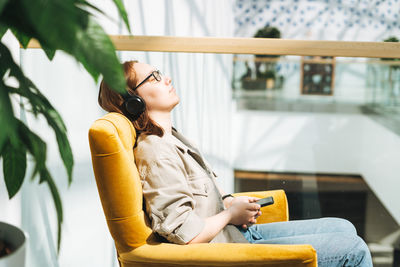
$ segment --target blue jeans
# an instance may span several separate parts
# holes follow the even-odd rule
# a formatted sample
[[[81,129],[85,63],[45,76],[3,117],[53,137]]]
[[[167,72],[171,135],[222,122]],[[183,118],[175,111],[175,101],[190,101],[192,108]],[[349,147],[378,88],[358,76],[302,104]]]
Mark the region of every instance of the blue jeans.
[[[319,267],[346,266],[353,267],[357,266],[364,267],[372,267],[372,259],[368,248],[364,241],[357,235],[356,230],[352,223],[344,219],[334,218],[323,218],[319,219],[315,219],[281,222],[254,225],[245,230],[239,228],[246,238],[250,243],[277,244],[311,244],[317,252],[318,264]]]

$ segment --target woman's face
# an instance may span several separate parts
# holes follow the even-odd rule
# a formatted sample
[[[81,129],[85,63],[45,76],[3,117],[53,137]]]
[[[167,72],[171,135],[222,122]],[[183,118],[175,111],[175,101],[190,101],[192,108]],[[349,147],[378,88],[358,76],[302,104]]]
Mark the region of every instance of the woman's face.
[[[158,81],[152,76],[145,82],[136,89],[136,92],[145,100],[148,111],[153,111],[170,112],[179,102],[179,98],[174,87],[172,85],[170,77],[162,75],[160,81]],[[135,63],[134,67],[137,77],[137,84],[141,83],[144,80],[154,71],[157,69],[147,64],[143,63]]]

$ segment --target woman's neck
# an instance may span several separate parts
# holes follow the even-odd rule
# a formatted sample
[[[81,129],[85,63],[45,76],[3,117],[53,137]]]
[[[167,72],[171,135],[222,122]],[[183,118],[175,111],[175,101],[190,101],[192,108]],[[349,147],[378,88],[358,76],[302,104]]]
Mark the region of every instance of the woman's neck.
[[[172,125],[171,112],[167,112],[151,111],[153,112],[149,112],[149,117],[161,127],[164,131],[165,132],[171,134],[172,132]]]

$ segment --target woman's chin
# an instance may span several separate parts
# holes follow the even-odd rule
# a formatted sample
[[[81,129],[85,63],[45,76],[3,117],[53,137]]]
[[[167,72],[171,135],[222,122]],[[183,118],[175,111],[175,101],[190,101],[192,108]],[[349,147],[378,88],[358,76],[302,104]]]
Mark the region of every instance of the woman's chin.
[[[180,99],[178,95],[177,98],[175,105],[174,103],[174,107],[180,103]]]

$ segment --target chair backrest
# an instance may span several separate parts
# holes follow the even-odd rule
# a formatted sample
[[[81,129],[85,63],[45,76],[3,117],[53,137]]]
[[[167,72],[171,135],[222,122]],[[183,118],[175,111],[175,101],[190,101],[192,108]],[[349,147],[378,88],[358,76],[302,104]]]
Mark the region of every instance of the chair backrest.
[[[136,133],[132,124],[124,115],[117,113],[109,113],[94,122],[89,131],[89,140],[92,158],[92,162],[98,190],[110,232],[115,242],[117,250],[120,253],[129,251],[145,244],[152,232],[148,225],[148,219],[142,208],[143,206],[142,188],[138,172],[134,160],[133,147],[135,143]]]

